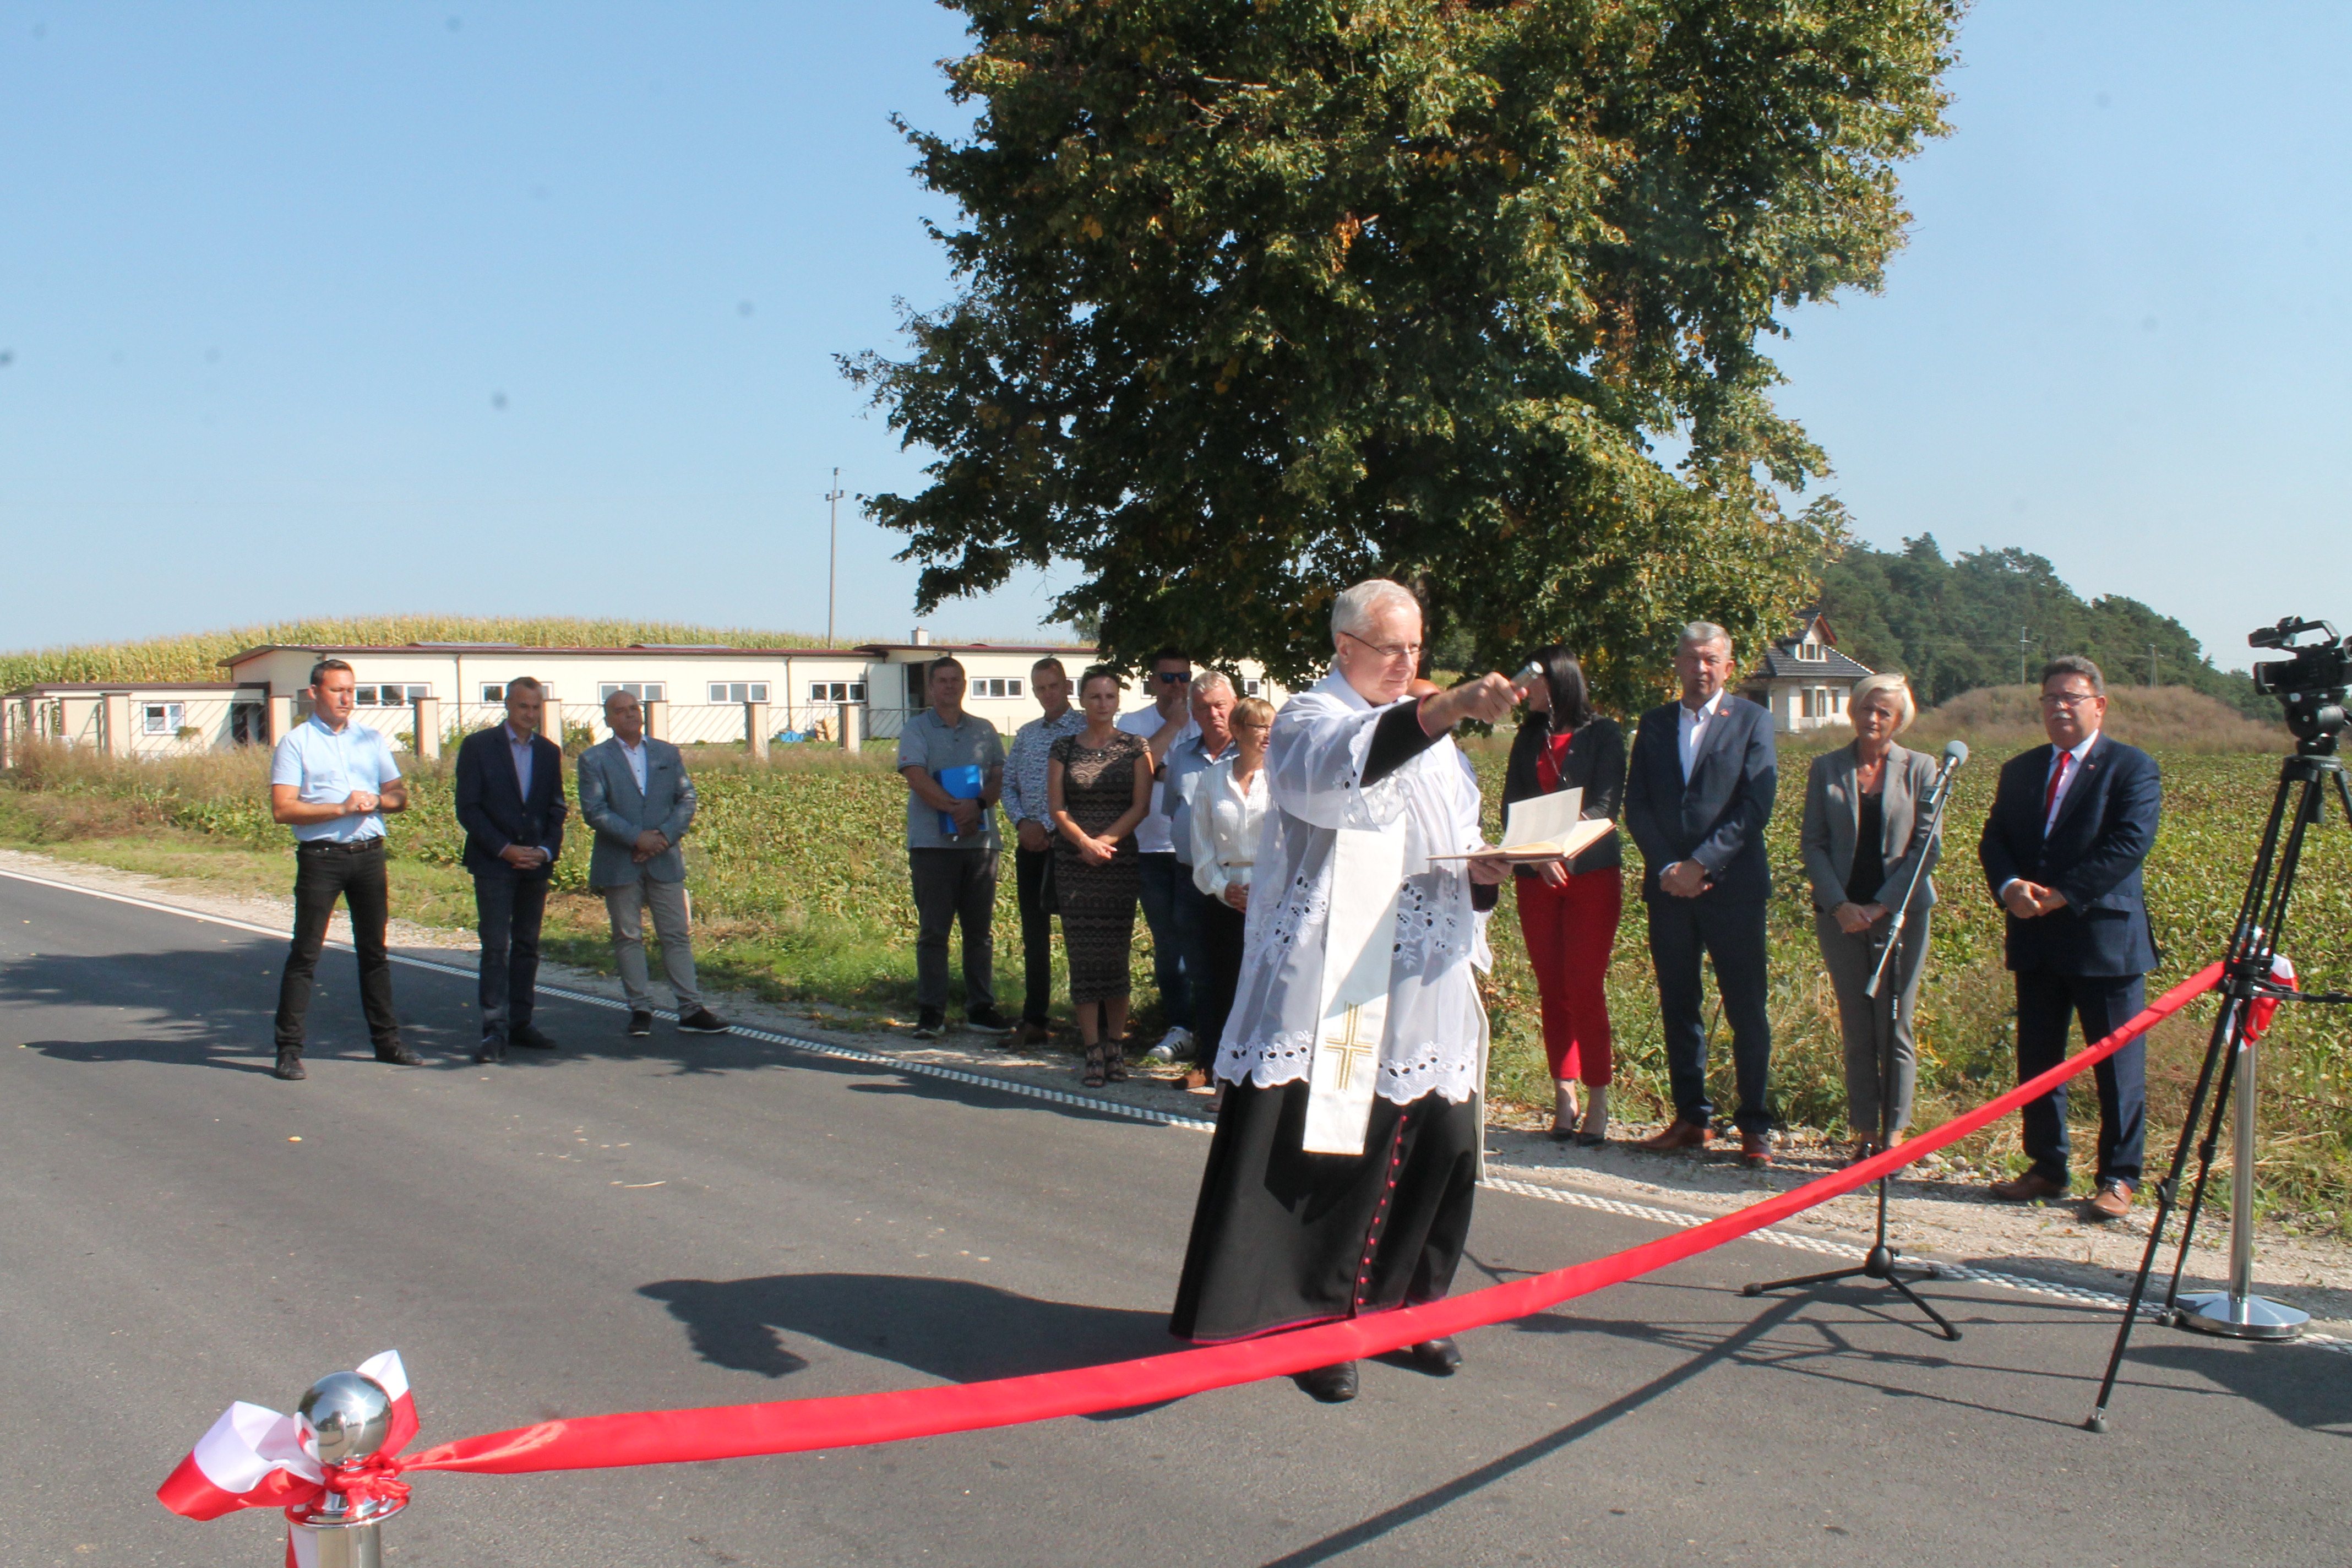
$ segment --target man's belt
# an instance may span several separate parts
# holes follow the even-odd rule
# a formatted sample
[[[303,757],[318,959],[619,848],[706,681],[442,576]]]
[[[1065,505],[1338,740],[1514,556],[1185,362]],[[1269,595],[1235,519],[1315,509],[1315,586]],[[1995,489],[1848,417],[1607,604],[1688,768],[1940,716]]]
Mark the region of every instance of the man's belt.
[[[326,840],[307,840],[297,843],[298,853],[313,851],[321,852],[360,853],[381,849],[385,842],[383,835],[376,835],[362,838],[346,841]]]

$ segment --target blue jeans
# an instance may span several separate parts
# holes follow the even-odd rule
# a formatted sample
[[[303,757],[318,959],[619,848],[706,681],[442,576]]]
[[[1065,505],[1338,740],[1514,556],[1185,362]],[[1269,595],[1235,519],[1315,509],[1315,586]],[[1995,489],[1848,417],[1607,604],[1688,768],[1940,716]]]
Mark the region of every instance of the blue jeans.
[[[1172,852],[1140,854],[1139,899],[1152,942],[1155,981],[1169,1025],[1191,1029],[1192,1015],[1184,963],[1188,928],[1198,923],[1190,909],[1183,909],[1178,895],[1194,893],[1189,875]]]
[[[1663,896],[1646,900],[1650,948],[1656,972],[1670,1083],[1678,1120],[1705,1126],[1715,1111],[1706,1091],[1706,1030],[1702,1017],[1700,965],[1703,953],[1711,962],[1725,1017],[1731,1026],[1733,1060],[1739,1103],[1732,1120],[1743,1133],[1769,1131],[1772,1120],[1766,1104],[1770,1042],[1767,1001],[1768,973],[1765,902],[1722,902],[1705,895],[1694,900]]]

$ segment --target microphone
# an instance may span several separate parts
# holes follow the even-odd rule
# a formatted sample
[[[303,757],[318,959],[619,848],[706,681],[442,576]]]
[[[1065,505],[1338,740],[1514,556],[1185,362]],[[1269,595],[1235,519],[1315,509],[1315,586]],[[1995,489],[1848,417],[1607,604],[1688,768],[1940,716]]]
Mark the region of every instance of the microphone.
[[[1948,742],[1943,752],[1942,764],[1945,771],[1949,772],[1966,763],[1969,756],[1969,748],[1964,741],[1956,739]]]
[[[1510,681],[1513,689],[1523,699],[1537,682],[1544,679],[1545,673],[1541,665],[1531,658]]]

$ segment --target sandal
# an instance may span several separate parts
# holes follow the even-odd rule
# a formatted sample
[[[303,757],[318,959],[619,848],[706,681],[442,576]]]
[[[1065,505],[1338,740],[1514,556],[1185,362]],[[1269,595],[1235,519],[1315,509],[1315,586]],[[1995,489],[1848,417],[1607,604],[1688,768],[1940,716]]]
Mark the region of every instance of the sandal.
[[[1102,1088],[1107,1080],[1106,1048],[1099,1044],[1087,1048],[1086,1052],[1082,1086],[1089,1088]]]
[[[1110,1081],[1125,1081],[1130,1077],[1123,1050],[1114,1050],[1108,1056],[1105,1066],[1106,1075]]]

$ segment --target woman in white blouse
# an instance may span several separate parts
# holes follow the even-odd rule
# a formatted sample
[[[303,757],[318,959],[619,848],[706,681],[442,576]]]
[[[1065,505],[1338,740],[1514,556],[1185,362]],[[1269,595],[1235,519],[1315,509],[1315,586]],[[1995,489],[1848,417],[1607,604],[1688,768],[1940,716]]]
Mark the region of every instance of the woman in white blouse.
[[[1203,910],[1209,970],[1193,1000],[1197,1062],[1190,1087],[1203,1088],[1239,979],[1252,872],[1269,796],[1263,765],[1276,710],[1270,702],[1250,697],[1235,705],[1229,721],[1236,750],[1190,782],[1191,861],[1196,886],[1210,900]]]

